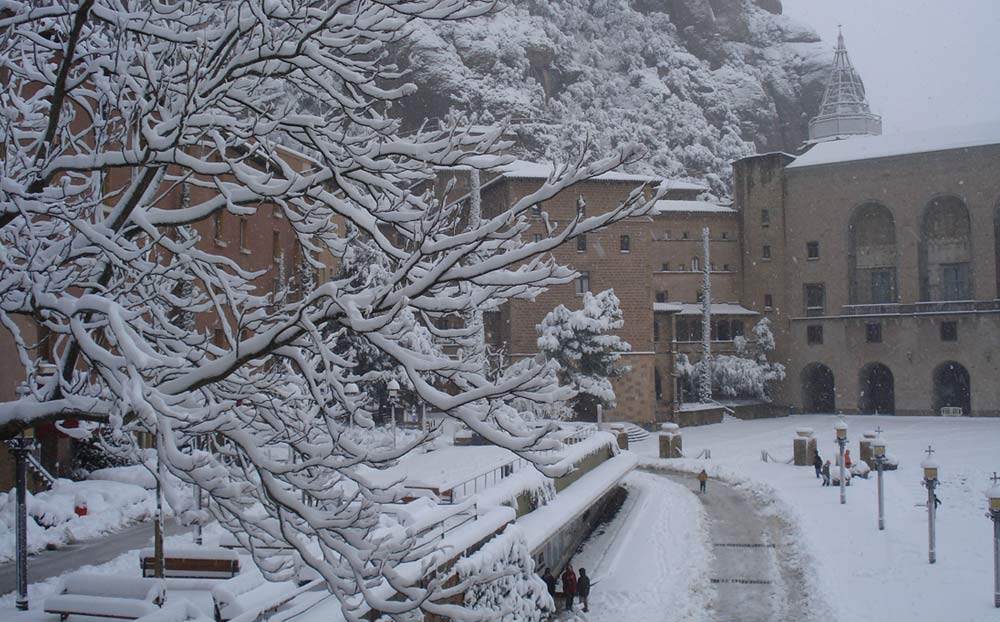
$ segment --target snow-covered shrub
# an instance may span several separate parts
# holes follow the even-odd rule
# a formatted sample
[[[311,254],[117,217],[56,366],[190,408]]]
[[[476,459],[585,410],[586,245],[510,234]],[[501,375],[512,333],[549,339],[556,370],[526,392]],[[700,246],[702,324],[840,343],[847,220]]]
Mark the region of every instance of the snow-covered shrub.
[[[523,533],[517,525],[509,525],[504,531],[483,545],[479,550],[457,562],[456,569],[461,580],[473,582],[465,593],[465,605],[473,610],[493,613],[492,619],[504,622],[539,622],[548,618],[550,612],[555,612],[555,606],[547,591],[545,584],[537,573]]]
[[[741,336],[734,338],[737,355],[714,355],[709,362],[712,381],[712,395],[722,398],[741,398],[769,400],[768,387],[771,383],[783,380],[785,376],[784,366],[779,363],[772,363],[767,360],[767,352],[774,350],[774,339],[768,318],[763,318],[752,329],[752,339],[747,339]],[[702,360],[692,364],[686,355],[681,354],[676,365],[676,371],[686,384],[690,395],[697,395],[703,368],[707,364]]]

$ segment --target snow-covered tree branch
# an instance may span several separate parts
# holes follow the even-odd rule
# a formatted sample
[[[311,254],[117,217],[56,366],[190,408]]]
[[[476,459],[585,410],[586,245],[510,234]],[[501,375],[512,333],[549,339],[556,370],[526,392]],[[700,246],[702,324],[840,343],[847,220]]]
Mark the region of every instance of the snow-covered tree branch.
[[[548,182],[504,211],[460,230],[451,226],[463,216],[426,191],[434,167],[464,166],[485,169],[505,163],[501,128],[471,130],[458,118],[404,137],[386,111],[414,91],[382,53],[405,36],[413,21],[475,18],[494,8],[487,0],[260,0],[17,2],[0,0],[0,322],[17,349],[32,393],[0,407],[0,437],[41,421],[74,418],[102,421],[120,430],[126,422],[155,434],[159,458],[172,475],[209,493],[213,514],[248,546],[281,540],[321,574],[353,621],[372,608],[400,619],[426,612],[484,617],[435,600],[445,591],[440,581],[414,582],[397,569],[413,559],[413,536],[381,512],[381,505],[400,498],[399,485],[371,475],[422,442],[420,438],[394,449],[370,442],[371,405],[348,388],[367,379],[360,352],[375,352],[404,377],[415,398],[464,422],[481,435],[556,474],[548,431],[499,425],[492,415],[513,399],[554,400],[543,365],[523,365],[486,378],[481,364],[455,359],[413,336],[417,324],[446,342],[470,336],[477,327],[434,328],[440,317],[474,317],[472,311],[573,279],[548,253],[565,240],[648,210],[660,193],[638,187],[618,208],[564,225],[538,242],[522,243],[530,210],[572,184],[639,158],[637,148],[555,169]],[[283,277],[274,264],[251,269],[212,237],[225,216],[260,226],[264,213],[288,230],[274,261],[297,276]],[[377,257],[380,278],[357,280],[351,274],[313,285],[315,273],[362,244]],[[289,558],[259,557],[265,572],[285,573]]]

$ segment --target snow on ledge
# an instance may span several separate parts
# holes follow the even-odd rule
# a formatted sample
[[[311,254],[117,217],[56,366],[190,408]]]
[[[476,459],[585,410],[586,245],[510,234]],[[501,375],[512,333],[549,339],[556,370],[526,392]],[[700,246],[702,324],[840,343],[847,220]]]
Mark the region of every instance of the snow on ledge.
[[[691,200],[660,200],[655,203],[650,215],[658,215],[666,213],[717,213],[734,214],[738,211],[730,207],[716,204],[705,201]]]
[[[702,313],[702,305],[698,303],[653,303],[654,312],[672,312],[681,315],[696,315],[700,316]],[[711,306],[711,315],[724,315],[757,316],[757,312],[736,303],[713,303]]]
[[[622,478],[638,464],[638,458],[634,453],[623,452],[604,462],[561,491],[554,500],[518,519],[517,523],[525,533],[529,548],[534,553],[563,526],[569,523],[620,482]]]
[[[785,168],[791,169],[844,162],[906,155],[989,145],[1000,144],[1000,120],[992,122],[965,126],[937,128],[916,132],[875,136],[857,136],[848,139],[820,142]]]

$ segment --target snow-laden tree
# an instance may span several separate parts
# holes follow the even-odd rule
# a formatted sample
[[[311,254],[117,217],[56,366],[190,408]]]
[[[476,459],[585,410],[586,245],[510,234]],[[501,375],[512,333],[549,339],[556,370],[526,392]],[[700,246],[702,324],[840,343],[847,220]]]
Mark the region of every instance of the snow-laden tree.
[[[721,397],[769,400],[768,388],[770,384],[785,379],[785,369],[782,364],[769,362],[766,354],[775,348],[775,343],[769,319],[763,318],[752,328],[752,339],[739,336],[734,339],[736,355],[715,355],[709,359],[708,370],[703,359],[692,365],[686,355],[679,356],[676,368],[678,373],[692,392],[697,394],[701,388],[702,379],[706,373],[711,377],[711,394]]]
[[[502,128],[469,130],[456,119],[402,137],[386,112],[414,91],[383,54],[421,20],[471,19],[494,8],[488,0],[178,0],[171,2],[116,0],[0,1],[0,319],[28,379],[30,396],[0,404],[0,437],[39,422],[75,418],[121,429],[127,424],[153,433],[160,465],[177,480],[204,489],[211,513],[255,553],[256,561],[271,576],[287,575],[291,558],[260,555],[259,545],[281,541],[321,574],[351,621],[373,609],[397,619],[418,618],[423,611],[469,620],[488,616],[444,603],[469,585],[447,585],[444,575],[421,581],[400,568],[436,562],[382,506],[401,498],[399,484],[372,475],[422,442],[419,437],[392,449],[368,442],[364,398],[346,390],[363,379],[356,350],[337,347],[348,333],[389,358],[422,400],[557,476],[548,430],[507,425],[492,415],[511,399],[556,402],[563,394],[549,383],[543,365],[529,364],[486,378],[481,366],[419,347],[408,339],[416,321],[443,340],[467,338],[477,329],[461,325],[438,329],[434,322],[571,281],[575,273],[555,263],[549,252],[570,238],[645,212],[662,193],[637,189],[620,205],[602,214],[566,222],[538,242],[524,243],[529,211],[568,186],[640,157],[633,145],[601,160],[584,153],[575,165],[555,168],[547,184],[473,227],[458,228],[458,205],[442,206],[425,190],[434,167],[501,165]],[[220,213],[254,220],[259,210],[276,212],[294,239],[283,244],[303,287],[274,286],[273,268],[250,271],[211,241],[211,223]],[[385,282],[356,284],[347,277],[308,287],[321,258],[344,256],[351,230],[368,237],[387,273]],[[205,519],[168,486],[166,497],[183,516]]]
[[[611,332],[625,326],[619,300],[611,288],[595,295],[588,292],[584,294],[581,309],[571,310],[561,304],[549,312],[537,327],[539,334],[537,345],[545,358],[558,364],[557,374],[561,384],[572,388],[576,396],[572,398],[573,410],[578,413],[590,413],[598,404],[607,409],[615,406],[615,395],[610,379],[619,377],[628,371],[628,367],[618,364],[622,354],[630,350],[632,346]]]

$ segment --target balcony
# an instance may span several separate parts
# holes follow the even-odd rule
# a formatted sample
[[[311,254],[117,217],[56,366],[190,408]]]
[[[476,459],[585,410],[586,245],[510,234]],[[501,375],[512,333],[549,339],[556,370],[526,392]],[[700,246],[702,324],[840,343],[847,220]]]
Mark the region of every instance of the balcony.
[[[962,313],[993,313],[1000,312],[1000,299],[992,300],[935,301],[931,302],[876,304],[846,305],[842,307],[842,316],[884,316],[913,315],[932,315]]]

